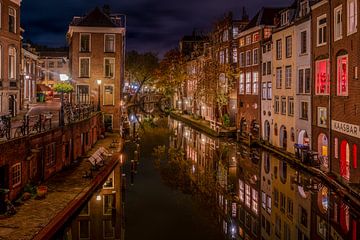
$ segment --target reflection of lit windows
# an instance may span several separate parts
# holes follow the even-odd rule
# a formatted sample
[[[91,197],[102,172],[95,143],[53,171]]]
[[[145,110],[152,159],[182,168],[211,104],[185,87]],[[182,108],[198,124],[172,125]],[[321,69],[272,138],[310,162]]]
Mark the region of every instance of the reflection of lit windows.
[[[246,74],[246,94],[251,94],[251,73],[249,72],[247,73]]]
[[[280,210],[283,212],[285,212],[286,202],[286,198],[284,194],[282,193],[280,193]]]
[[[88,220],[79,220],[79,239],[83,240],[88,239],[90,239],[90,221]]]
[[[110,194],[111,195],[103,195],[103,214],[106,215],[111,215],[112,213],[113,206],[115,205],[114,200],[114,195]]]
[[[245,88],[244,90],[245,80],[244,77],[245,79],[245,74],[243,73],[240,74],[239,85],[239,94],[244,94]]]
[[[340,96],[348,96],[348,66],[347,68],[348,63],[348,59],[347,55],[343,56],[338,57],[337,62],[337,95]]]
[[[287,201],[287,213],[288,217],[292,219],[293,215],[293,202],[288,196]]]
[[[113,189],[114,187],[114,171],[112,171],[112,172],[109,176],[106,181],[103,185],[103,188],[106,189]]]
[[[242,203],[244,200],[244,182],[241,180],[239,180],[239,198]]]
[[[254,189],[252,189],[252,209],[257,215],[258,211],[258,192]]]
[[[316,67],[315,71],[315,91],[316,95],[328,95],[330,91],[330,87],[329,68],[329,60],[320,60],[315,63]]]
[[[251,196],[250,186],[246,184],[245,185],[245,202],[246,206],[250,208],[251,203],[250,200],[251,202],[251,198],[250,194]]]
[[[270,196],[268,194],[267,196],[267,211],[270,215],[271,213],[271,203],[272,201]]]
[[[262,191],[262,208],[265,209],[266,207],[266,196],[265,192]]]

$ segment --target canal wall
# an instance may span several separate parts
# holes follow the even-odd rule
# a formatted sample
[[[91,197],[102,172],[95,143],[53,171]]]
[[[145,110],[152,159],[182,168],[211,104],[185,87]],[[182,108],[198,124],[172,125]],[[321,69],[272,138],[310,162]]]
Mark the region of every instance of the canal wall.
[[[73,162],[88,151],[97,141],[101,134],[103,123],[101,113],[97,113],[86,119],[72,123],[66,126],[55,128],[38,134],[30,135],[1,143],[0,144],[0,188],[4,192],[8,192],[9,199],[13,200],[19,197],[24,187],[28,184],[37,184],[48,179],[56,173],[68,167]]]

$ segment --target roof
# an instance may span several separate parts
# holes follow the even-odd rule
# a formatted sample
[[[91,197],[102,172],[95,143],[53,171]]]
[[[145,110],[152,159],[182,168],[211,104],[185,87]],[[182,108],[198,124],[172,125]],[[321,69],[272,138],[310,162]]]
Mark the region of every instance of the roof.
[[[70,26],[76,26],[95,27],[123,27],[124,23],[124,22],[120,15],[111,14],[107,14],[104,12],[98,7],[94,9],[86,15],[82,17],[74,17],[71,23],[70,22]]]
[[[40,51],[38,52],[40,57],[41,58],[68,58],[68,51]]]
[[[282,10],[284,8],[271,8],[263,7],[251,20],[242,31],[245,31],[254,27],[262,25],[274,25],[274,19],[278,13],[278,12]]]

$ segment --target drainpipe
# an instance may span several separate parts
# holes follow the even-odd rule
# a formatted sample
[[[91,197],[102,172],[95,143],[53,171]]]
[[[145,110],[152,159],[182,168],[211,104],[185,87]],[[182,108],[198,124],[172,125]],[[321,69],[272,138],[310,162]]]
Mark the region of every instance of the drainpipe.
[[[328,1],[329,5],[329,9],[328,7],[329,15],[329,31],[328,29],[329,37],[328,49],[329,53],[329,59],[330,73],[329,71],[330,79],[330,91],[328,100],[329,112],[329,124],[328,133],[329,137],[328,142],[328,161],[329,167],[328,165],[329,172],[332,172],[332,161],[331,163],[332,158],[331,154],[332,144],[332,135],[331,128],[332,122],[331,124],[332,119],[331,108],[331,95],[332,91],[331,86],[331,79],[332,73],[331,75],[332,65],[332,49],[331,47],[333,30],[332,29],[332,7],[331,0]]]

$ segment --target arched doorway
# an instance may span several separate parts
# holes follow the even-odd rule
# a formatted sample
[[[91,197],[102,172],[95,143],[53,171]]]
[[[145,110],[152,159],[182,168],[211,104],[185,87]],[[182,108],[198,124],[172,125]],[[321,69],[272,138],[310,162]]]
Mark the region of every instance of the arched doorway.
[[[281,147],[286,150],[287,148],[287,132],[286,127],[282,125],[280,128],[280,147]]]
[[[9,113],[11,116],[15,116],[16,114],[16,103],[14,95],[10,95],[8,99],[8,105]]]
[[[298,139],[298,144],[306,145],[308,144],[306,140],[308,137],[306,130],[302,130],[299,132]]]
[[[340,174],[344,179],[349,180],[350,178],[350,150],[348,142],[345,140],[343,140],[341,144],[340,153]]]
[[[264,139],[265,141],[269,141],[270,139],[270,124],[268,120],[267,119],[264,123]]]
[[[319,158],[321,161],[321,167],[327,170],[329,169],[328,156],[328,140],[327,136],[323,133],[320,133],[318,137],[318,146]]]

